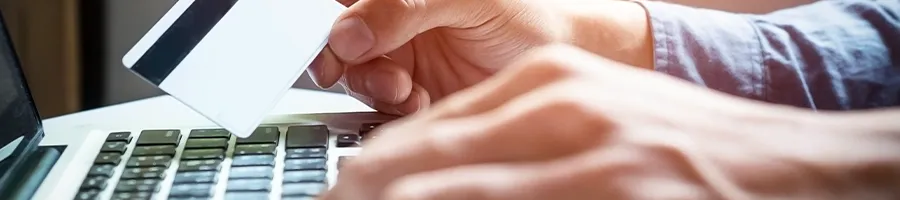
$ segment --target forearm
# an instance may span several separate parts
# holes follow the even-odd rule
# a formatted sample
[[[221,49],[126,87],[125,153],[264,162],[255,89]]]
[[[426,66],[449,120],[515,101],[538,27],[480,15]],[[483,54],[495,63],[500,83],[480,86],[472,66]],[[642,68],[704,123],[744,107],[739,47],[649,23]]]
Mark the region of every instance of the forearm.
[[[807,110],[761,103],[766,106],[756,107],[759,112],[743,115],[740,120],[757,126],[741,128],[743,137],[728,139],[742,141],[744,151],[721,147],[708,149],[710,157],[732,181],[739,191],[755,199],[816,199],[827,200],[850,199],[900,199],[900,191],[895,190],[900,183],[900,124],[895,120],[900,118],[900,109],[889,109],[877,111],[823,112],[811,112]]]
[[[844,112],[821,112],[829,117],[822,124],[830,124],[837,129],[848,133],[857,132],[878,135],[887,138],[889,138],[898,144],[897,147],[900,148],[900,108],[892,108],[888,109]],[[899,151],[895,153],[900,153]]]
[[[844,199],[900,199],[900,145],[900,109],[887,109],[875,111],[858,111],[842,113],[821,113],[823,117],[819,124],[823,128],[819,130],[835,135],[841,135],[844,140],[840,143],[822,148],[827,150],[820,151],[818,156],[804,155],[796,155],[806,157],[806,163],[812,166],[818,166],[821,175],[831,175],[822,180],[841,181],[831,185],[842,190]]]

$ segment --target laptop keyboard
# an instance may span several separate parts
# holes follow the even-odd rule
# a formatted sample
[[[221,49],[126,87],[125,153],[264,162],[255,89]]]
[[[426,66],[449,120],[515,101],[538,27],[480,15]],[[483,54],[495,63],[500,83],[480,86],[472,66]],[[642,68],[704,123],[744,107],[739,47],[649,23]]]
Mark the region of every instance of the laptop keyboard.
[[[290,126],[260,126],[249,138],[237,138],[224,129],[192,129],[185,133],[182,129],[162,130],[142,130],[137,138],[130,132],[110,132],[80,187],[75,199],[167,199],[171,200],[190,199],[268,199],[272,197],[284,199],[313,199],[328,188],[328,167],[329,129],[324,125],[294,125]],[[363,124],[356,134],[337,134],[334,146],[338,148],[358,147],[364,135],[381,123]],[[351,156],[340,156],[337,162],[337,168]]]

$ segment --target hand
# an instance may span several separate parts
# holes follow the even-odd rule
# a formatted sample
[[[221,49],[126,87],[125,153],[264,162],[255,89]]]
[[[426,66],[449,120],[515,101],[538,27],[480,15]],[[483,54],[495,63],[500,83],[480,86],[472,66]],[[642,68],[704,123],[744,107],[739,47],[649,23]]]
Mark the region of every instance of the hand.
[[[374,132],[378,137],[366,143],[361,154],[342,168],[336,184],[322,199],[327,200],[384,199],[611,199],[759,199],[771,197],[781,199],[828,199],[839,193],[872,194],[839,187],[854,184],[851,177],[825,165],[836,166],[860,155],[874,155],[864,146],[878,141],[858,134],[835,134],[825,126],[814,126],[822,117],[800,110],[753,102],[706,90],[658,73],[628,67],[571,47],[553,45],[523,57],[505,70],[479,84],[449,97],[426,112],[420,112],[383,126]]]
[[[318,56],[309,69],[309,73],[318,86],[325,88],[331,87],[336,83],[342,85],[349,94],[378,111],[399,115],[409,114],[426,107],[448,95],[477,83],[494,74],[529,49],[556,42],[562,42],[612,50],[622,55],[633,54],[638,45],[628,39],[643,39],[645,15],[642,7],[636,3],[621,1],[572,0],[527,0],[521,1],[485,0],[338,0],[349,8],[334,25],[328,47]],[[638,34],[625,33],[635,26]],[[601,17],[587,13],[609,13]],[[620,58],[609,53],[608,57]],[[587,27],[599,29],[589,31]],[[626,16],[637,16],[632,19]]]

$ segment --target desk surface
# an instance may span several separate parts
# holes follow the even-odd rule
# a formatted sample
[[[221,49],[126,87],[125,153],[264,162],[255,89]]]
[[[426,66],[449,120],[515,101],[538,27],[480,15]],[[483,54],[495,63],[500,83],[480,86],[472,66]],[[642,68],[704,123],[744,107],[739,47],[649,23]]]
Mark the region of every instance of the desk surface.
[[[171,97],[164,95],[105,107],[52,118],[44,120],[46,138],[41,144],[50,144],[70,142],[81,139],[81,135],[94,128],[107,129],[113,129],[123,127],[150,126],[183,125],[214,125],[210,121],[190,109]],[[280,115],[310,113],[350,112],[373,111],[369,107],[351,97],[343,94],[301,89],[291,89],[270,113],[272,115]]]

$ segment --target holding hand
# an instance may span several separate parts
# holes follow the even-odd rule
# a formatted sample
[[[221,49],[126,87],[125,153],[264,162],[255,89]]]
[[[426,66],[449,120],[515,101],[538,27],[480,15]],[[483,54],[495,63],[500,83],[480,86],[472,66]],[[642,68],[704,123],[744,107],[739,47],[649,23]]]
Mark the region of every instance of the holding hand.
[[[361,154],[342,169],[335,187],[322,198],[326,200],[385,199],[750,199],[858,199],[862,196],[879,199],[892,192],[888,186],[846,187],[873,177],[872,167],[860,161],[896,161],[896,153],[871,152],[876,146],[900,152],[886,140],[891,135],[869,135],[857,128],[844,129],[832,118],[803,111],[753,102],[709,91],[665,75],[616,63],[570,46],[553,45],[524,55],[508,68],[480,84],[447,97],[447,101],[437,104],[428,112],[417,113],[380,128],[373,133],[380,135],[367,143]],[[889,176],[893,171],[879,171]]]
[[[480,82],[508,65],[529,49],[553,43],[567,43],[590,49],[597,49],[596,53],[603,53],[601,49],[611,52],[603,56],[624,60],[631,59],[627,55],[650,55],[650,53],[638,54],[634,52],[640,45],[632,41],[645,39],[646,25],[643,9],[636,3],[621,1],[571,0],[527,0],[521,1],[487,0],[339,0],[349,8],[334,26],[328,47],[318,56],[309,69],[309,73],[320,87],[331,87],[335,84],[341,84],[350,95],[379,111],[399,115],[411,114],[453,93]],[[634,27],[636,35],[627,31]],[[585,31],[592,28],[601,29],[594,31]]]

